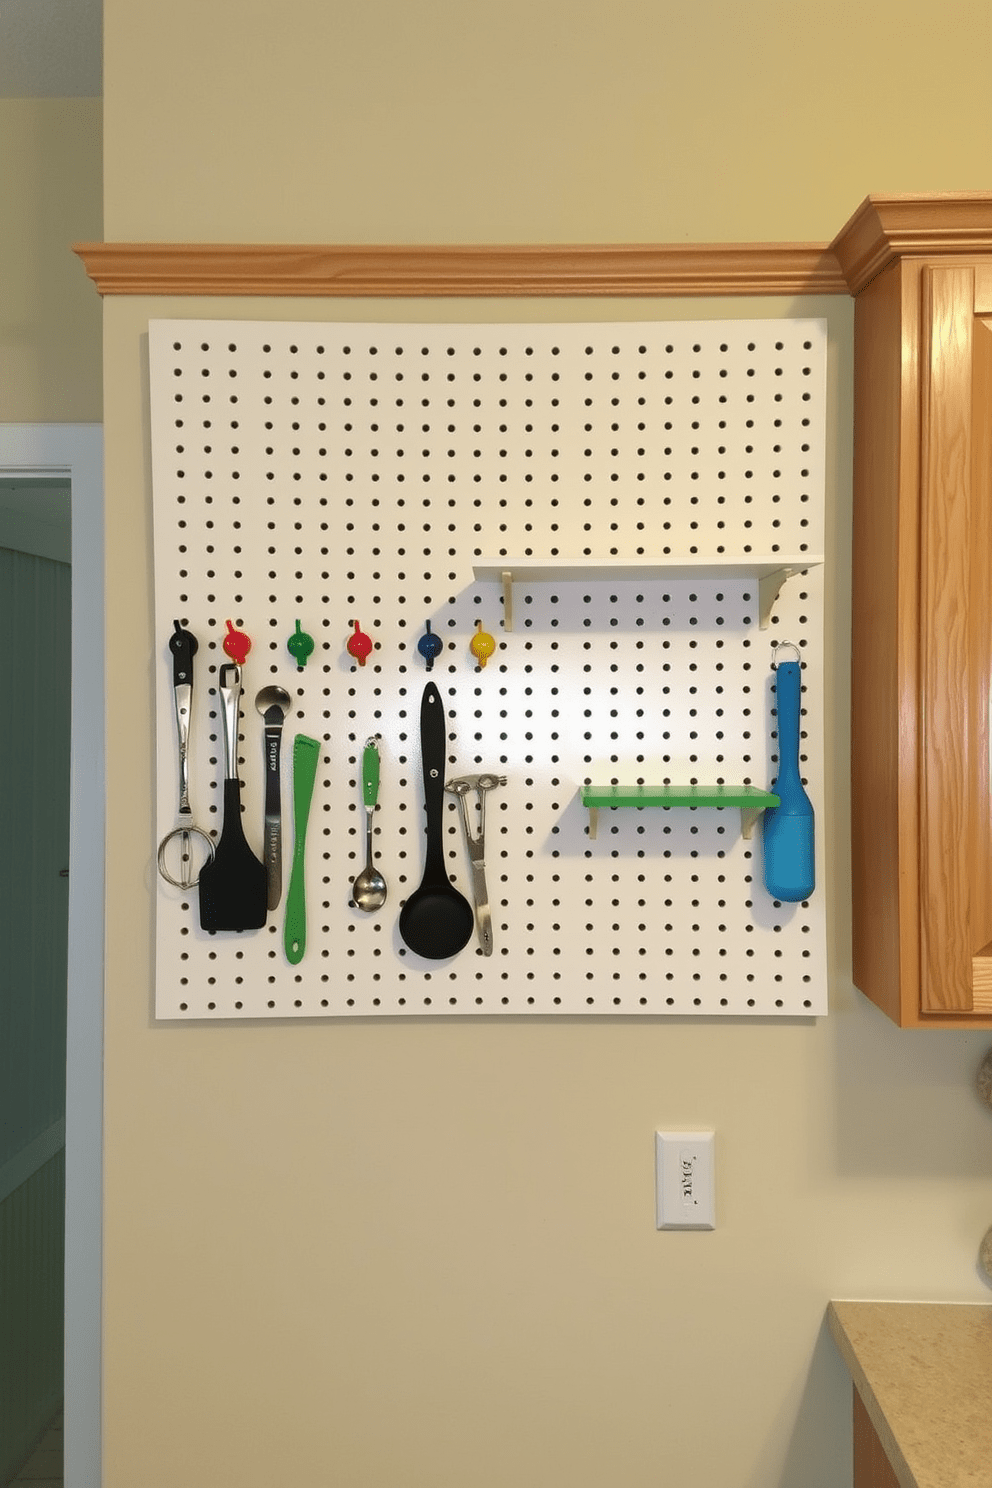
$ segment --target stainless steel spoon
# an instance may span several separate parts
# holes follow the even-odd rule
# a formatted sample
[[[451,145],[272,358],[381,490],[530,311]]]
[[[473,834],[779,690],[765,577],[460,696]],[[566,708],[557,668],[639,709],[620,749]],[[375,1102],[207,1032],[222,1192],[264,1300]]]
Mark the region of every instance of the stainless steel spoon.
[[[263,854],[267,878],[267,908],[271,910],[279,905],[282,888],[281,851],[281,804],[280,775],[281,736],[284,719],[292,707],[290,693],[280,686],[268,685],[257,692],[254,705],[264,720],[265,797],[264,804],[264,843]]]
[[[353,883],[353,901],[361,911],[370,912],[377,910],[385,903],[387,896],[387,886],[382,874],[373,867],[373,822],[379,786],[380,757],[376,738],[369,738],[364,747],[362,763],[362,778],[363,796],[366,812],[366,860],[364,868],[356,877]]]

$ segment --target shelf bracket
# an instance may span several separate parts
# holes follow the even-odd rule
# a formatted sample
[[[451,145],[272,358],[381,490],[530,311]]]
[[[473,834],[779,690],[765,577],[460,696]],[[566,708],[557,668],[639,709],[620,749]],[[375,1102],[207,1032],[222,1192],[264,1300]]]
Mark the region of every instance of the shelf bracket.
[[[503,594],[503,627],[505,632],[511,632],[513,628],[513,573],[508,570],[502,570],[501,575]]]
[[[783,567],[759,578],[759,629],[764,630],[768,628],[772,609],[784,584],[791,578],[806,570],[796,567]]]
[[[589,840],[596,840],[598,833],[599,807],[588,807],[589,818],[588,835]]]
[[[754,828],[759,818],[763,815],[764,807],[756,809],[741,808],[741,827],[743,840],[752,840]]]

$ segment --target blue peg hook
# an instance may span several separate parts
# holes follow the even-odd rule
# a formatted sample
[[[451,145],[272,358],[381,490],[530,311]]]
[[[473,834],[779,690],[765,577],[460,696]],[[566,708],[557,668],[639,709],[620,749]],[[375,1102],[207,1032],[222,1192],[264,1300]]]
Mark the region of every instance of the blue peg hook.
[[[430,619],[425,622],[426,626],[425,634],[420,637],[417,644],[417,649],[426,662],[426,672],[432,671],[434,660],[443,651],[443,642],[438,636],[432,633]]]

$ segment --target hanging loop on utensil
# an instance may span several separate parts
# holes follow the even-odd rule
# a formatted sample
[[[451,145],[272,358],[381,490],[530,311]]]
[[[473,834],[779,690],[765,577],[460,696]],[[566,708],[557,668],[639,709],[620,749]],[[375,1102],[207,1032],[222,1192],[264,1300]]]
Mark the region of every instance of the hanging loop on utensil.
[[[198,883],[202,868],[214,858],[214,842],[205,831],[192,825],[174,828],[160,843],[157,856],[158,869],[162,877],[173,886],[183,889],[189,889]]]
[[[779,653],[784,650],[792,650],[795,654],[794,661],[801,663],[801,655],[800,648],[794,643],[787,641],[773,642],[771,666],[774,670],[780,663],[788,660],[791,658],[779,656]]]

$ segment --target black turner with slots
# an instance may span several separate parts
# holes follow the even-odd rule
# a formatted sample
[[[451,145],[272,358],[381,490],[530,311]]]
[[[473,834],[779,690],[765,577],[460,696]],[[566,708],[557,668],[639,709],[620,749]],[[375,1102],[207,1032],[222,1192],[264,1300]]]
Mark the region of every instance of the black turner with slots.
[[[244,836],[237,762],[239,703],[241,691],[241,668],[237,664],[220,667],[219,690],[222,706],[226,765],[222,830],[212,861],[201,869],[199,881],[200,927],[208,932],[253,930],[264,926],[267,912],[267,873],[264,865],[251,850]]]

